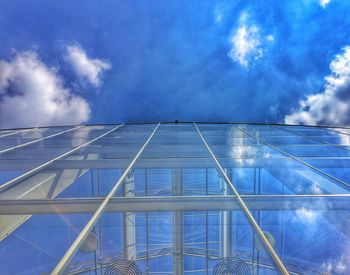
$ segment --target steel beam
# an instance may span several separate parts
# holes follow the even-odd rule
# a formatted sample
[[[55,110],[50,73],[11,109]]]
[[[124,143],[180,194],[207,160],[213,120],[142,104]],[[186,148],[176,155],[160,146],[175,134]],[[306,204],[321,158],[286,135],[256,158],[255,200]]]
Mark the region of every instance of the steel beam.
[[[323,171],[312,165],[300,158],[290,154],[283,150],[267,142],[262,139],[251,134],[238,127],[236,128],[248,136],[275,150],[288,157],[289,157],[302,164],[306,167],[310,168],[316,172],[323,175],[332,180],[343,185],[348,188],[350,188],[350,184],[349,184],[334,176]]]
[[[124,212],[123,215],[123,223],[124,245],[124,259],[131,260],[135,260],[137,255],[136,250],[136,227],[135,221],[136,221],[134,212]],[[123,186],[123,190],[125,198],[131,198],[135,196],[134,193],[135,189],[134,188],[134,176],[131,172],[125,179],[125,182]]]
[[[240,196],[236,189],[218,161],[216,157],[212,151],[195,123],[194,124],[195,129],[196,127],[197,132],[212,158],[216,165],[221,175],[224,179],[227,184],[235,195],[238,203],[248,220],[252,227],[252,228],[262,242],[276,267],[281,274],[287,275],[289,274],[287,270],[277,254],[269,242],[265,235],[261,229],[243,200]]]
[[[183,211],[175,211],[173,214],[173,238],[174,260],[174,275],[184,275],[184,268],[183,245],[184,240],[183,237]],[[183,175],[181,169],[173,169],[172,180],[172,194],[176,196],[181,196],[183,193],[183,183],[182,179]]]
[[[25,129],[16,131],[9,133],[1,135],[0,138],[1,138],[13,135],[20,133],[29,131],[34,130],[39,128],[28,128],[30,129]]]
[[[5,183],[0,186],[0,192],[4,192],[7,189],[17,184],[31,176],[39,172],[53,164],[55,161],[60,160],[69,156],[81,149],[98,140],[102,138],[112,132],[123,126],[124,125],[118,125],[118,126],[93,139],[88,142],[81,145],[57,157],[48,161],[17,177]]]
[[[220,214],[220,236],[221,234],[220,242],[221,248],[220,250],[222,258],[231,257],[232,255],[232,211],[221,211]],[[229,193],[229,188],[227,184],[223,178],[220,178],[220,185],[221,189],[225,189],[224,194],[226,197]],[[229,178],[232,179],[232,174],[230,170],[231,169],[224,169]]]
[[[236,211],[240,209],[235,196],[173,196],[171,197],[128,197],[130,198],[119,197],[111,198],[110,202],[106,208],[106,212],[150,212],[173,211]],[[307,205],[309,210],[321,211],[334,210],[350,210],[350,194],[338,195],[330,195],[325,195],[240,195],[248,207],[252,210],[270,211],[289,210],[298,210]],[[64,198],[60,199],[40,199],[0,200],[0,215],[54,214],[79,213],[83,213],[94,212],[102,202],[104,198]]]
[[[143,158],[138,161],[136,168],[141,168],[143,169],[152,168],[215,168],[215,164],[213,163],[211,158],[166,158]],[[56,169],[123,169],[128,165],[129,159],[125,158],[123,159],[91,159],[75,160],[71,159],[57,160],[49,168]],[[223,167],[229,167],[256,168],[277,167],[287,167],[291,168],[295,167],[300,168],[300,164],[289,158],[285,157],[281,157],[279,158],[217,158]],[[350,168],[350,157],[304,157],[303,159],[310,161],[317,161],[318,167],[323,168]],[[2,160],[0,158],[0,169],[12,171],[30,169],[34,166],[38,166],[43,162],[39,160],[10,159]]]
[[[319,143],[325,145],[337,148],[342,150],[349,151],[350,151],[350,149],[344,147],[344,145],[341,145],[335,144],[320,140],[316,137],[316,138],[312,136],[309,136],[302,134],[283,128],[275,126],[269,126],[276,128],[280,130],[294,134],[294,135],[302,137],[304,139],[311,140]]]
[[[14,198],[14,201],[18,203],[22,199],[30,199],[33,201],[36,199],[46,199],[55,197],[74,182],[79,177],[84,174],[87,170],[81,170],[73,169],[75,170],[57,171],[49,171],[49,172],[36,175],[25,181],[23,186],[15,186],[5,193],[0,195],[0,202],[4,199]],[[31,213],[25,213],[30,215],[29,216],[21,214],[16,215],[0,214],[0,241],[1,241],[14,231],[20,225],[30,218]]]
[[[77,127],[71,128],[67,130],[59,132],[59,133],[52,134],[48,136],[47,136],[24,143],[8,148],[1,150],[0,149],[0,154],[7,153],[17,149],[31,145],[47,139],[48,139],[64,134],[68,132],[76,130],[82,127],[83,126],[79,126]]]
[[[159,127],[160,122],[155,128],[149,137],[140,149],[124,172],[115,184],[107,196],[103,200],[102,202],[94,213],[92,217],[85,226],[82,230],[69,248],[53,270],[52,273],[54,275],[63,273],[66,267],[70,262],[79,248],[86,238],[89,233],[92,229],[103,213],[106,208],[108,203],[124,180],[131,170],[133,169],[136,162],[152,138]]]
[[[0,186],[0,199],[31,199],[54,198],[65,189],[72,184],[75,180],[86,172],[86,169],[70,169],[61,171],[59,170],[50,169],[44,170],[56,161],[60,159],[71,155],[78,150],[96,141],[122,126],[120,125],[88,142],[81,145],[70,151],[34,168],[27,172],[15,178]],[[27,215],[20,215],[14,216],[2,215],[0,218],[0,241],[1,241],[14,231],[19,226],[31,217]],[[81,161],[84,156],[78,157]],[[87,156],[90,157],[97,157],[95,156]]]

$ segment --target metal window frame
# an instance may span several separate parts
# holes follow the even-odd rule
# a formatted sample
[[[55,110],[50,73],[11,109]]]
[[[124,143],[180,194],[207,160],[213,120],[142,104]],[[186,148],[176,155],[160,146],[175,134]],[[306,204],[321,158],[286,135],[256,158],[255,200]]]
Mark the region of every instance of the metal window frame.
[[[28,129],[24,129],[16,131],[2,135],[0,135],[0,139],[1,138],[13,135],[24,132],[31,131],[39,128],[28,128],[30,129],[26,128]]]
[[[281,261],[282,266],[278,266],[274,257],[273,256],[274,249],[272,247],[272,252],[268,249],[269,243],[266,238],[261,229],[254,219],[254,218],[249,211],[256,210],[252,205],[253,198],[248,195],[240,195],[233,185],[227,174],[223,169],[221,165],[209,146],[203,136],[196,123],[191,123],[195,126],[196,130],[205,146],[210,154],[210,161],[214,160],[215,165],[219,170],[225,181],[233,190],[231,191],[238,193],[235,195],[224,199],[229,199],[232,203],[232,210],[243,210],[251,224],[266,248],[280,272],[284,274],[288,274],[287,270],[285,270],[287,273],[282,272],[280,268],[284,267]],[[11,207],[18,207],[10,215],[21,213],[15,211],[20,211],[17,204],[21,207],[40,207],[37,213],[41,212],[43,207],[53,205],[57,206],[56,211],[62,207],[62,213],[70,213],[65,203],[72,203],[71,205],[84,203],[82,199],[56,199],[52,200],[6,200],[0,201],[0,214],[5,215],[4,209],[11,209]],[[61,163],[65,162],[64,158],[72,154],[80,149],[105,136],[123,126],[124,125],[119,125],[111,130],[78,147],[55,158],[8,182],[1,186],[0,187],[0,192],[4,191],[16,184],[49,166],[56,167],[55,165],[61,169],[64,169]],[[97,198],[90,201],[89,210],[84,210],[81,212],[90,212],[95,211],[100,213],[95,222],[90,229],[91,230],[102,214],[108,211],[119,212],[119,208],[118,203],[122,204],[127,203],[134,203],[135,201],[117,201],[120,199],[113,198],[113,194],[108,198],[112,191],[116,192],[123,179],[119,178],[119,179],[106,198]],[[290,159],[300,162],[304,165],[340,183],[345,184],[348,188],[350,185],[335,177],[324,172],[299,158],[288,153],[269,143],[260,138],[250,134],[243,130],[238,126],[244,123],[208,123],[209,124],[217,124],[230,126],[230,125],[242,132],[250,138],[252,138],[260,143],[278,151]],[[298,200],[306,198],[311,200],[311,201],[325,198],[333,200],[334,199],[336,204],[340,205],[344,205],[343,199],[348,199],[350,194],[333,194],[331,195],[282,195],[279,199],[298,203]],[[286,129],[279,128],[279,126],[286,126],[286,128],[291,127],[296,125],[274,124],[256,124],[252,123],[249,125],[262,125],[277,128],[305,138],[312,139],[321,143],[349,151],[348,149],[337,146],[327,142],[321,142],[312,137],[311,138],[298,133],[295,133]],[[62,134],[65,132],[72,131],[81,127],[85,127],[82,125],[74,128],[29,142],[12,147],[4,150],[12,150],[32,144],[36,142]],[[129,173],[133,168],[133,166],[138,159],[142,152],[151,140],[161,123],[158,124],[151,135],[130,164],[128,165]],[[171,210],[175,212],[177,207],[179,207],[177,211],[198,211],[193,208],[180,208],[181,206],[179,201],[169,201],[174,209]],[[62,271],[72,258],[82,242],[84,241],[84,236],[83,236],[75,249],[70,257],[64,265]],[[6,136],[41,128],[37,128],[25,129],[2,135],[0,135],[0,138]],[[330,131],[346,135],[350,135],[349,133],[342,133],[325,127],[329,127],[330,126],[305,126],[308,127],[323,128]],[[161,201],[155,202],[155,207],[159,209],[159,203],[165,203],[158,197],[156,199]],[[272,200],[277,199],[279,195],[271,195],[267,200]],[[330,159],[347,159],[350,157],[330,157]],[[305,158],[324,159],[328,159],[328,157],[307,157]],[[151,197],[144,199],[144,202],[148,202],[153,203]],[[262,195],[259,195],[260,202],[264,204],[264,199]],[[66,166],[69,166],[76,161],[69,161],[68,159]],[[345,127],[336,127],[333,129],[349,129]],[[129,123],[128,125],[141,125],[140,124]],[[140,123],[145,125],[149,125],[154,123]],[[124,172],[122,176],[126,177],[128,173]],[[252,222],[249,218],[248,213],[253,218]],[[253,226],[254,222],[256,223],[257,229]],[[261,236],[256,230],[261,230]],[[196,200],[196,198],[187,197],[187,198]],[[152,211],[150,208],[145,211]],[[169,200],[169,198],[164,198],[164,200]],[[199,207],[198,200],[197,202],[197,207]],[[276,255],[279,261],[280,260],[277,254]],[[204,209],[198,208],[199,211]],[[89,222],[95,217],[94,215]],[[85,227],[89,226],[88,222]],[[191,203],[190,200],[186,203]],[[235,124],[240,124],[238,125],[232,126]],[[125,160],[125,167],[127,163]],[[227,208],[229,212],[231,209]],[[243,204],[246,208],[242,207]],[[88,234],[89,230],[85,233]],[[69,252],[67,249],[66,254]],[[59,273],[53,273],[54,274],[61,274]],[[207,124],[204,121],[203,124]],[[135,206],[135,212],[137,209]],[[264,238],[266,239],[264,243]]]
[[[69,132],[76,130],[84,126],[76,126],[78,127],[71,128],[67,130],[57,133],[47,136],[37,139],[34,140],[29,142],[24,143],[11,147],[1,150],[0,149],[0,154],[6,153],[14,150],[19,148],[26,147],[26,146],[34,144],[41,141],[55,137],[63,134]]]
[[[326,145],[343,150],[348,151],[350,151],[350,149],[342,147],[342,145],[341,145],[334,144],[324,141],[322,141],[316,138],[308,136],[306,136],[303,134],[297,133],[293,131],[289,130],[276,126],[269,126],[286,132],[288,132],[294,134],[294,135],[302,137],[302,138],[312,140],[324,145]],[[345,145],[343,145],[343,146],[347,146]]]
[[[101,135],[65,153],[55,158],[50,160],[45,163],[40,165],[25,173],[7,182],[0,186],[0,192],[4,192],[7,188],[9,188],[34,174],[41,171],[55,162],[71,155],[77,151],[102,138],[112,132],[125,125],[123,124],[117,126]]]
[[[343,185],[347,188],[350,188],[350,184],[347,183],[338,178],[331,175],[323,171],[304,161],[298,157],[294,156],[275,146],[267,142],[262,139],[251,134],[238,127],[234,127],[244,133],[246,135],[273,149],[290,158],[310,168],[318,173],[323,175]]]
[[[196,124],[197,123],[193,123],[194,126],[203,143],[211,156],[217,167],[217,168],[227,184],[235,195],[238,203],[241,208],[246,216],[253,229],[258,236],[264,246],[271,257],[276,267],[281,273],[285,275],[289,274],[289,273],[277,254],[271,245],[260,227],[256,221],[248,208],[238,192],[229,178],[221,166],[216,157],[210,148],[208,144],[204,138]]]
[[[61,259],[55,267],[51,273],[52,274],[62,274],[67,265],[68,265],[81,245],[84,241],[88,234],[94,226],[104,212],[110,200],[113,196],[123,181],[129,173],[140,156],[153,137],[160,125],[159,122],[156,127],[138,152],[115,184],[109,193],[105,198],[86,225],[84,227]]]

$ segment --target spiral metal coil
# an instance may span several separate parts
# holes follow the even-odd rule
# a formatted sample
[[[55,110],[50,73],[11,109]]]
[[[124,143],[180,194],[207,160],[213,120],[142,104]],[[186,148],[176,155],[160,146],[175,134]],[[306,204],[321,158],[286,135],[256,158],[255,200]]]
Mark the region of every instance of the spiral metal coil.
[[[243,260],[237,257],[228,257],[230,258],[225,258],[218,263],[215,267],[213,271],[213,275],[234,275],[232,274],[241,275],[249,275],[251,274],[251,270],[248,264]]]
[[[116,260],[109,265],[104,274],[107,275],[140,275],[142,274],[141,271],[135,262],[126,260]]]

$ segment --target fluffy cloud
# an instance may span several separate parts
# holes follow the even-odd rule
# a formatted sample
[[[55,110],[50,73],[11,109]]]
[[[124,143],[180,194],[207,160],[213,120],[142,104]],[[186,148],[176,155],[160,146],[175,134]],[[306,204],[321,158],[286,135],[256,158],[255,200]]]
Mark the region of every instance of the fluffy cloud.
[[[330,259],[326,262],[323,263],[321,267],[324,272],[323,274],[347,274],[346,270],[348,270],[349,266],[348,262],[344,259],[344,255],[343,255],[338,259]]]
[[[249,64],[253,63],[256,60],[260,59],[263,55],[265,50],[266,44],[273,42],[274,38],[272,35],[262,36],[259,28],[255,25],[248,23],[247,15],[243,14],[240,19],[239,26],[237,30],[233,34],[230,40],[231,45],[231,49],[229,53],[229,57],[233,60],[239,63],[243,66],[247,68]]]
[[[330,0],[320,0],[319,3],[321,6],[321,7],[325,8],[330,2]]]
[[[222,23],[224,17],[224,13],[223,9],[221,5],[218,5],[215,7],[214,14],[215,23],[220,24]]]
[[[11,61],[0,60],[0,127],[4,128],[52,125],[69,124],[77,124],[88,121],[90,114],[90,109],[88,103],[82,98],[72,94],[71,90],[64,87],[61,79],[58,74],[57,69],[46,66],[38,57],[36,53],[32,52],[18,53]]]
[[[101,78],[103,71],[111,69],[111,65],[107,62],[100,59],[93,59],[89,58],[84,50],[80,47],[76,45],[72,45],[67,47],[67,59],[72,66],[74,70],[78,75],[87,80],[96,87],[100,86],[101,82]]]
[[[291,114],[285,117],[285,123],[296,124],[305,124],[344,125],[350,125],[350,45],[344,48],[343,53],[336,56],[330,65],[331,74],[325,77],[325,87],[323,92],[310,95],[306,99],[301,101],[297,110]]]

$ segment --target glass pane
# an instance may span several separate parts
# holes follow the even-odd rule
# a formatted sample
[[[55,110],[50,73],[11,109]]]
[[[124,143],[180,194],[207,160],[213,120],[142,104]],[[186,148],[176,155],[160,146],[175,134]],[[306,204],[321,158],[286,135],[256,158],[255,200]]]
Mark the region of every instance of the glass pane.
[[[229,125],[199,125],[200,130],[204,129],[203,134],[211,149],[221,165],[226,171],[229,177],[239,193],[244,194],[278,194],[283,194],[287,195],[296,194],[310,194],[349,193],[349,188],[335,179],[315,170],[292,158],[285,155],[273,148],[265,145],[253,146],[239,146],[232,144],[226,144],[219,147],[215,145],[215,142],[207,140],[207,135],[220,129],[222,136],[229,135],[245,135],[247,139],[255,140],[235,126]],[[290,146],[284,145],[277,147],[294,155],[312,155],[312,159],[318,159],[313,155],[340,157],[344,154],[350,153],[331,146]],[[268,128],[270,134],[276,130]],[[312,161],[304,159],[306,162],[312,164]],[[253,131],[252,127],[246,127]],[[334,168],[331,173],[335,173]],[[324,168],[320,170],[326,171]]]
[[[116,272],[122,270],[122,266],[127,266],[131,269],[141,272],[131,274],[179,274],[178,268],[185,274],[203,274],[207,271],[212,275],[214,270],[221,270],[228,266],[245,270],[249,274],[278,274],[270,259],[270,257],[247,221],[246,217],[239,211],[217,211],[141,212],[109,213],[105,213],[97,223],[91,234],[97,242],[93,251],[85,252],[81,249],[77,252],[65,272],[70,273],[86,270],[93,274],[102,270],[102,273],[112,270]]]
[[[271,257],[256,234],[237,200],[192,123],[163,123],[159,128],[118,188],[114,195],[65,270],[69,274],[100,274],[106,272],[119,272],[121,268],[131,268],[135,274],[233,274],[238,270],[226,270],[240,266],[248,274],[279,274]],[[207,124],[197,124],[208,145],[290,274],[348,274],[349,229],[350,129],[295,126],[282,126],[235,124]],[[86,146],[83,145],[111,130],[118,125],[102,125],[86,126],[0,154],[0,267],[4,274],[41,274],[50,273],[109,192],[113,188],[155,128],[157,124],[127,124]],[[37,129],[0,131],[0,150],[35,140],[64,131],[71,127],[38,128]],[[35,168],[39,168],[20,180],[10,181]],[[63,154],[64,156],[54,161],[50,161]],[[76,148],[71,154],[64,154]],[[9,264],[15,260],[18,265]]]
[[[345,204],[349,205],[349,200],[345,201],[339,206],[325,198],[321,198],[316,201],[309,201],[299,202],[299,206],[292,206],[284,210],[263,210],[255,211],[259,224],[266,234],[273,240],[275,250],[281,256],[281,260],[287,265],[288,270],[292,271],[299,274],[348,274],[350,270],[348,255],[350,247],[350,241],[348,229],[349,211],[348,206],[344,207]]]
[[[16,225],[16,229],[11,234],[1,241],[0,246],[0,265],[2,274],[49,274],[77,236],[80,231],[90,218],[91,214],[50,214],[48,215],[20,216],[16,215],[0,216],[1,224],[6,224],[6,227],[2,226],[1,231],[7,230],[9,225]]]

